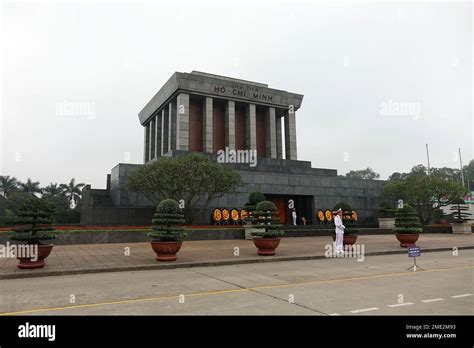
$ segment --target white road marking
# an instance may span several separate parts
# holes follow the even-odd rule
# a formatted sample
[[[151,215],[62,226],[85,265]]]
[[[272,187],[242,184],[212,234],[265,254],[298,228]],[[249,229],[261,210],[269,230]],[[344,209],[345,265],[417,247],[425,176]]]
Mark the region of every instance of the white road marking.
[[[420,301],[426,303],[431,302],[435,302],[445,300],[442,298],[437,298],[433,299],[422,300]]]
[[[398,307],[402,306],[413,305],[413,303],[408,302],[406,303],[401,303],[389,305],[387,306],[392,308],[394,307]]]
[[[367,308],[361,309],[350,311],[352,313],[358,313],[377,310],[380,308],[374,307],[370,307],[372,308]]]
[[[341,314],[335,313],[333,313],[328,315],[332,316],[338,316]]]
[[[472,296],[472,294],[460,294],[462,295],[458,295],[450,296],[453,298],[458,298]]]

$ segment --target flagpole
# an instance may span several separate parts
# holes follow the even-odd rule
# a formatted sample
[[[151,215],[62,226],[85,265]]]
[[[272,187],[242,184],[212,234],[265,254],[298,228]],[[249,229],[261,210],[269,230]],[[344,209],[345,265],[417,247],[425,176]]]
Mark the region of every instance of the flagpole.
[[[431,173],[430,166],[429,151],[428,144],[426,144],[426,153],[427,157],[428,171],[428,175],[431,181]]]
[[[461,154],[461,150],[462,149],[458,148],[459,153],[459,157],[460,165],[461,174],[462,184],[464,188],[465,186],[464,177],[462,161]]]

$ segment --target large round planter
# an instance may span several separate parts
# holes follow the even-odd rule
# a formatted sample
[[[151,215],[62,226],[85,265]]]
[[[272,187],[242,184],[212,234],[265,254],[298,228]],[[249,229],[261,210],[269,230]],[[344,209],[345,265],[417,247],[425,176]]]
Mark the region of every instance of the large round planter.
[[[31,257],[17,257],[19,260],[19,264],[16,266],[20,269],[32,269],[43,268],[45,265],[45,260],[50,254],[54,245],[52,244],[37,244],[37,257],[34,258],[37,260],[32,260]],[[34,246],[33,244],[29,246]]]
[[[350,245],[356,244],[355,243],[357,239],[357,237],[356,235],[352,235],[344,234],[343,239],[343,246]],[[333,234],[332,237],[332,238],[335,243],[336,238],[335,234]]]
[[[400,246],[403,247],[410,247],[415,246],[415,244],[419,237],[419,234],[417,233],[413,233],[415,234],[395,234],[397,239],[400,243]]]
[[[179,251],[182,245],[182,241],[171,241],[167,242],[157,241],[152,241],[151,244],[152,247],[157,256],[156,257],[156,261],[176,261],[177,257],[176,253]]]
[[[267,256],[271,256],[276,254],[275,250],[278,246],[280,242],[280,238],[269,238],[255,237],[254,236],[253,241],[255,245],[258,249],[257,253],[259,254],[257,255]]]

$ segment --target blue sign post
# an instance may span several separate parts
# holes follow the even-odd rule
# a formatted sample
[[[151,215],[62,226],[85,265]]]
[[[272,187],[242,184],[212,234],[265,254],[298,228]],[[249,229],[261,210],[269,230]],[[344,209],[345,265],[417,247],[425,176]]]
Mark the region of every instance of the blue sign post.
[[[421,270],[425,270],[417,265],[416,262],[416,257],[420,257],[421,255],[421,251],[420,247],[416,246],[411,246],[413,247],[408,247],[408,257],[413,257],[414,261],[414,265],[408,268],[407,270],[409,270],[413,269],[413,272],[417,272],[416,271],[418,267]]]

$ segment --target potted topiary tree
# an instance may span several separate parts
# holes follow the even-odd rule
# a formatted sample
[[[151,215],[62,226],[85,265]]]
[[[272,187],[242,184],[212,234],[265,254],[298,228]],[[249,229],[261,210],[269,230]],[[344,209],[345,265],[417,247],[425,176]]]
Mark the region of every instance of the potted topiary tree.
[[[165,199],[158,204],[152,223],[153,224],[152,231],[147,234],[152,240],[151,245],[156,254],[156,261],[175,261],[177,258],[176,254],[180,249],[182,245],[182,242],[186,235],[182,226],[184,223],[184,217],[177,201],[170,199]]]
[[[414,246],[419,237],[419,233],[423,230],[419,219],[415,210],[412,206],[406,204],[402,207],[397,209],[395,213],[395,228],[394,230],[396,237],[400,243],[400,247],[405,247]]]
[[[45,260],[50,254],[54,245],[52,244],[43,244],[42,241],[56,239],[56,233],[51,225],[54,211],[53,207],[46,201],[33,196],[26,196],[13,209],[12,223],[18,226],[13,229],[13,233],[9,239],[18,243],[17,248],[17,257],[19,260],[18,268],[23,269],[33,269],[45,267]]]
[[[252,233],[260,231],[262,229],[255,228],[253,223],[256,218],[253,213],[256,209],[257,204],[260,202],[265,201],[265,197],[263,193],[257,191],[250,193],[248,201],[243,208],[248,212],[248,216],[246,217],[244,222],[245,236],[246,239],[252,239]]]
[[[275,250],[278,246],[280,242],[280,237],[285,233],[281,230],[281,226],[278,222],[278,210],[275,204],[269,201],[262,201],[256,205],[253,215],[255,218],[253,221],[253,226],[260,229],[259,230],[252,232],[253,240],[255,245],[258,249],[258,254],[264,256],[275,255]]]
[[[469,209],[464,200],[459,198],[453,200],[450,210],[452,212],[450,215],[451,224],[453,233],[464,234],[471,234],[471,225],[469,222],[469,218],[471,215],[468,211]]]
[[[346,227],[344,231],[343,242],[343,246],[356,244],[357,237],[356,233],[360,232],[357,226],[356,221],[352,219],[353,211],[352,207],[348,203],[340,202],[334,206],[333,211],[333,215],[336,215],[337,209],[342,209],[343,213],[342,219],[343,223]],[[335,231],[333,231],[332,237],[334,242],[336,240]]]
[[[395,211],[388,202],[383,202],[380,204],[380,208],[378,211],[378,218],[379,228],[388,229],[393,229],[395,226]]]
[[[252,192],[251,192],[249,196],[248,201],[244,206],[246,210],[250,213],[255,209],[258,203],[266,200],[266,199],[263,193],[256,191]]]

